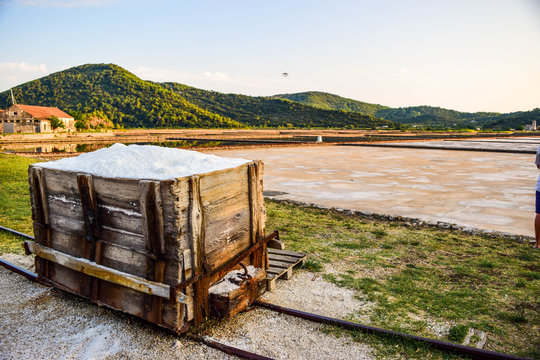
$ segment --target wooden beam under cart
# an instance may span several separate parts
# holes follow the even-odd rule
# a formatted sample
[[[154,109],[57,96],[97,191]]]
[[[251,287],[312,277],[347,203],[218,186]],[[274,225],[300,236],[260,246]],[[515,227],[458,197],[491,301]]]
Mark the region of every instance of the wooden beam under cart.
[[[166,299],[170,299],[171,293],[171,287],[165,284],[148,280],[143,278],[103,266],[89,260],[71,256],[50,248],[40,245],[33,241],[24,241],[25,247],[29,253],[34,254],[39,257],[61,265],[68,268],[88,275],[106,281],[133,289],[140,292],[161,297]],[[187,299],[185,294],[177,292],[175,301],[181,303],[186,303]]]

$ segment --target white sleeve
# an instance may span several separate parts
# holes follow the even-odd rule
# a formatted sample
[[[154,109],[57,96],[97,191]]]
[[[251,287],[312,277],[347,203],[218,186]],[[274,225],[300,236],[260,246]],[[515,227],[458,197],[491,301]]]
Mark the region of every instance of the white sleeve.
[[[536,165],[540,165],[540,146],[537,150],[536,155],[535,163]]]

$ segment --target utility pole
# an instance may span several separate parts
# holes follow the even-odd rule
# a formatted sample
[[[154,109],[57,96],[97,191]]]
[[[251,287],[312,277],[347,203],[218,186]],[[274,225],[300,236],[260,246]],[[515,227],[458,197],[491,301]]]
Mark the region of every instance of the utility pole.
[[[13,105],[16,105],[16,103],[13,93],[12,89],[10,89],[12,102]]]

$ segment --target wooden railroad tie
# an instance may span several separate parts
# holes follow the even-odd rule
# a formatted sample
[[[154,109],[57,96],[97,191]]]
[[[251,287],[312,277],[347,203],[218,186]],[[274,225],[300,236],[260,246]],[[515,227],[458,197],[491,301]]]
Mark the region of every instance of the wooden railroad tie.
[[[269,268],[266,270],[267,274],[267,291],[273,291],[276,287],[276,280],[282,277],[286,280],[292,278],[292,271],[293,267],[303,264],[307,254],[292,251],[269,248],[268,249]]]

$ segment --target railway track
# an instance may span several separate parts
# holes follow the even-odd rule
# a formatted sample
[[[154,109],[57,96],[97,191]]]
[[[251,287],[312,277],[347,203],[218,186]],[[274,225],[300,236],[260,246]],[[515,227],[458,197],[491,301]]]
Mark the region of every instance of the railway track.
[[[512,355],[475,348],[427,338],[383,329],[311,313],[284,307],[269,303],[260,301],[255,301],[252,306],[261,308],[314,322],[342,328],[355,331],[412,340],[427,344],[433,348],[449,352],[461,356],[473,359],[486,360],[506,359],[511,360],[527,360],[525,358]],[[228,354],[236,356],[243,359],[262,360],[267,360],[271,358],[218,342],[205,337],[191,334],[183,334],[181,336],[193,341],[199,342]],[[21,275],[32,281],[46,285],[51,286],[46,279],[41,278],[36,274],[0,258],[0,265],[11,271]],[[0,230],[12,233],[25,238],[33,240],[32,236],[1,226]]]

